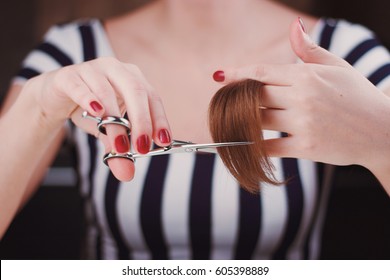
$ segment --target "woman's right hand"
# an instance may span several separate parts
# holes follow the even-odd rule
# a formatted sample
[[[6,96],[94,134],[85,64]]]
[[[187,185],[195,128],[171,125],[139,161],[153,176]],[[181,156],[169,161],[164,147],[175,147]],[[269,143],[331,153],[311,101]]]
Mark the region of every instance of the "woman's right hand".
[[[82,117],[82,112],[86,111],[91,115],[96,117],[111,116],[122,116],[126,111],[132,126],[131,136],[132,142],[138,152],[144,154],[149,151],[152,139],[158,146],[168,146],[171,142],[171,133],[169,125],[161,99],[155,92],[137,66],[130,64],[123,63],[113,58],[100,58],[90,61],[65,67],[52,72],[45,73],[30,80],[22,91],[33,91],[36,96],[36,101],[46,121],[55,125],[62,125],[65,120],[70,118],[79,127],[98,138],[104,143],[106,152],[112,151],[122,153],[130,151],[130,142],[124,127],[117,125],[106,125],[107,135],[98,133],[96,123]],[[108,161],[108,165],[117,179],[127,181],[133,178],[135,170],[133,162],[127,159],[113,158]]]

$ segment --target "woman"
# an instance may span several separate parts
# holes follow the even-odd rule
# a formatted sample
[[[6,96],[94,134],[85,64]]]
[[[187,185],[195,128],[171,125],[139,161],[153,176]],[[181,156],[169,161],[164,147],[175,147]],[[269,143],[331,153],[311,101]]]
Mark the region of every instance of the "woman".
[[[53,27],[47,34],[43,43],[27,57],[19,76],[15,79],[3,108],[0,127],[6,137],[1,166],[5,176],[1,176],[0,202],[4,210],[0,222],[2,235],[19,207],[31,196],[65,135],[64,123],[70,118],[74,124],[67,129],[75,140],[79,153],[78,166],[88,225],[88,257],[96,258],[177,259],[317,258],[322,219],[329,185],[318,181],[315,160],[335,164],[360,163],[374,172],[389,193],[388,164],[388,120],[384,118],[390,110],[390,100],[384,95],[389,85],[389,56],[367,29],[341,21],[333,21],[304,16],[306,28],[298,18],[302,14],[270,1],[181,1],[161,0],[152,2],[131,13],[103,21],[93,19]],[[214,72],[214,80],[224,83],[241,78],[257,79],[265,83],[264,102],[271,109],[264,112],[266,132],[267,150],[273,158],[277,179],[289,178],[288,185],[280,187],[262,186],[261,196],[253,196],[239,188],[216,155],[178,155],[139,159],[135,164],[125,159],[109,159],[110,172],[102,162],[102,157],[107,151],[124,152],[131,148],[124,127],[107,126],[107,136],[98,133],[95,123],[80,117],[84,109],[94,116],[121,115],[126,111],[132,124],[131,146],[140,153],[147,153],[153,142],[160,146],[168,146],[174,138],[200,143],[211,142],[207,126],[207,109],[211,96],[221,85],[210,79]],[[314,42],[345,58],[374,83],[375,87],[344,61],[318,47]],[[297,65],[298,57],[306,63]],[[281,132],[290,137],[279,138]]]

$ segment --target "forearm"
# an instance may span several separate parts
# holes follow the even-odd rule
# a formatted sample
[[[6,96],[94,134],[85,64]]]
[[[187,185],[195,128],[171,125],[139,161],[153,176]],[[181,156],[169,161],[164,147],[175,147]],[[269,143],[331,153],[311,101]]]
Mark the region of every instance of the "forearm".
[[[43,174],[50,160],[44,160],[43,166],[41,160],[54,157],[46,154],[48,147],[53,146],[53,142],[58,136],[62,129],[62,124],[48,121],[44,116],[37,105],[32,92],[27,92],[19,97],[12,106],[0,119],[0,129],[2,137],[2,143],[0,146],[0,169],[2,173],[0,177],[0,203],[1,207],[0,224],[0,238],[1,238],[18,210],[25,195],[31,185],[31,180],[36,177],[36,171]],[[37,171],[37,166],[41,169]]]

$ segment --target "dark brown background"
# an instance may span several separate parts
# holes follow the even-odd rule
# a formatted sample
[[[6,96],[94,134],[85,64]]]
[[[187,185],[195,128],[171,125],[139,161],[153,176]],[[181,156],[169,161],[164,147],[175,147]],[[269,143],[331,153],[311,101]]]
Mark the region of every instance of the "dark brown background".
[[[322,259],[390,259],[390,200],[372,175],[363,168],[355,166],[337,168],[336,185],[332,193],[324,233]],[[0,259],[80,259],[79,251],[83,229],[83,222],[80,215],[81,203],[77,188],[66,186],[65,180],[63,186],[51,186],[48,180],[14,221],[4,238],[0,243]],[[106,17],[137,6],[148,1],[142,0],[32,0],[24,1],[20,0],[6,1],[2,0],[0,7],[0,33],[1,37],[0,52],[0,96],[3,97],[7,89],[9,80],[17,70],[20,62],[27,53],[39,40],[50,25],[82,17]],[[343,18],[363,24],[375,31],[385,45],[390,48],[390,1],[382,0],[358,1],[352,0],[282,0],[303,11],[307,11],[317,15]],[[69,154],[70,145],[66,145],[55,162],[55,167],[68,167],[73,159]]]

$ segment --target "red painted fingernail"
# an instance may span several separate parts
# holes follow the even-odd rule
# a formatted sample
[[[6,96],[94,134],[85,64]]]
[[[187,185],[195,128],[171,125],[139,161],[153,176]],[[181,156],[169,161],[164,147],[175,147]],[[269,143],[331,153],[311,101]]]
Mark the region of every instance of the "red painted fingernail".
[[[117,152],[121,153],[125,153],[129,151],[130,147],[128,137],[124,135],[120,135],[116,137],[115,141],[115,145]]]
[[[104,109],[103,108],[97,101],[92,101],[90,104],[91,108],[96,112],[98,113],[99,112]]]
[[[301,28],[304,33],[307,33],[306,30],[304,23],[301,17],[298,17],[298,20]]]
[[[149,152],[150,150],[150,141],[148,135],[145,134],[145,135],[140,136],[137,140],[137,147],[138,151],[142,154],[145,154]]]
[[[225,79],[225,75],[224,71],[219,70],[215,72],[214,71],[213,78],[214,80],[218,82],[223,82]]]
[[[161,143],[166,144],[167,144],[171,143],[171,139],[169,131],[166,129],[161,129],[158,134],[159,139]]]

